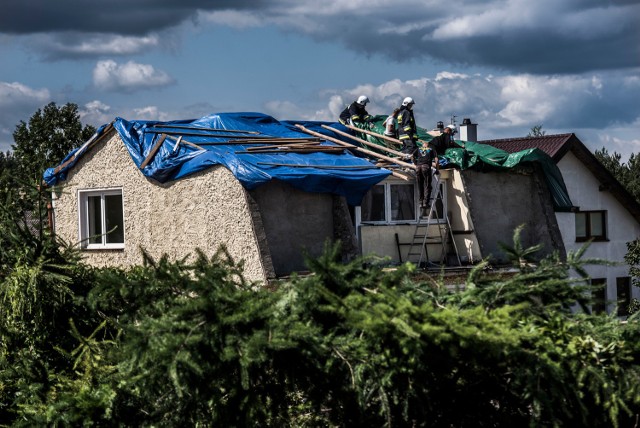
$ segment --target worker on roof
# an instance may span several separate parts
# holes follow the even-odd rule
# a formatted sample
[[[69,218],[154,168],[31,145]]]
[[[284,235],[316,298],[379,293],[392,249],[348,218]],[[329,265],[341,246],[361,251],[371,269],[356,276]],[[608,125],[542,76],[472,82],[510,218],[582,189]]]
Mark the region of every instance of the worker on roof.
[[[454,124],[450,124],[445,127],[443,131],[439,136],[435,137],[430,141],[430,145],[435,149],[437,154],[443,155],[447,148],[458,147],[465,148],[454,141],[453,137],[456,132],[456,128]]]
[[[432,174],[438,174],[439,163],[436,151],[427,143],[422,143],[420,147],[416,152],[414,158],[414,162],[416,166],[416,174],[419,192],[420,207],[423,209],[423,215],[426,208],[430,207],[432,190]]]
[[[369,98],[362,94],[357,100],[353,102],[342,111],[339,117],[339,122],[344,125],[360,126],[371,121],[372,117],[365,109],[366,104],[369,103]]]
[[[412,157],[413,157],[418,148],[416,142],[418,137],[417,133],[417,129],[414,117],[413,110],[414,100],[410,97],[406,97],[403,101],[397,116],[398,126],[398,132],[399,138],[403,145],[402,152]]]
[[[387,118],[383,123],[384,128],[385,126],[384,135],[386,136],[398,139],[397,122],[397,117],[400,110],[399,107],[394,109],[392,113]]]

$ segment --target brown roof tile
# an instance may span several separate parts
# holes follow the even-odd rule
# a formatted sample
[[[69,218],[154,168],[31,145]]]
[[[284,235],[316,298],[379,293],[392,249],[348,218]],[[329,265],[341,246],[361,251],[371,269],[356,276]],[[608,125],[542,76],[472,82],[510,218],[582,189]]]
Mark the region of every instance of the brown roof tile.
[[[479,143],[490,145],[505,151],[509,153],[513,153],[532,148],[539,148],[555,160],[555,156],[562,151],[564,145],[570,141],[572,134],[559,134],[557,135],[547,135],[536,137],[527,137],[499,139],[479,141]]]

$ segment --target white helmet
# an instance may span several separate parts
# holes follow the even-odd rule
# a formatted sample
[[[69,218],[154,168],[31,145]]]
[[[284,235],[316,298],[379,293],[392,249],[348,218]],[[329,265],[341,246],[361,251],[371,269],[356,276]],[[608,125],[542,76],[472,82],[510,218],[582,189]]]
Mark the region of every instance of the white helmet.
[[[362,95],[357,99],[357,103],[364,106],[368,103],[370,102],[368,97],[364,95]]]
[[[410,97],[405,97],[402,104],[403,106],[407,106],[410,105],[415,104],[414,100]]]
[[[456,126],[454,124],[450,124],[445,127],[448,128],[452,131],[456,131]]]

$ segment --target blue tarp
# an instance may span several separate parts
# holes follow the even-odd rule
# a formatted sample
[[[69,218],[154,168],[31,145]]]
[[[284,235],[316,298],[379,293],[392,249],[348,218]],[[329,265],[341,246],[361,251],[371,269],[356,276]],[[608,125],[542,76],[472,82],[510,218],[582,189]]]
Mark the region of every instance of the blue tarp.
[[[369,161],[354,155],[346,150],[339,154],[318,152],[310,153],[247,153],[247,149],[256,145],[233,141],[241,139],[276,138],[314,138],[295,127],[295,123],[299,123],[314,131],[340,139],[344,139],[321,127],[323,123],[338,129],[348,132],[342,125],[333,122],[280,122],[270,116],[259,113],[224,113],[214,114],[195,120],[185,120],[165,122],[153,121],[128,121],[119,117],[112,123],[125,145],[135,165],[139,168],[164,133],[167,137],[151,161],[141,170],[143,175],[162,183],[179,179],[219,164],[229,169],[245,188],[251,190],[273,179],[281,180],[303,191],[321,193],[331,193],[344,196],[350,205],[359,205],[365,193],[374,185],[388,176],[390,171],[376,167]],[[43,175],[46,184],[52,186],[66,179],[68,172],[90,146],[86,144],[67,155],[58,168],[48,168]],[[107,129],[107,125],[102,125],[93,138],[99,138]],[[322,140],[321,145],[337,146]],[[176,143],[181,136],[181,143]]]

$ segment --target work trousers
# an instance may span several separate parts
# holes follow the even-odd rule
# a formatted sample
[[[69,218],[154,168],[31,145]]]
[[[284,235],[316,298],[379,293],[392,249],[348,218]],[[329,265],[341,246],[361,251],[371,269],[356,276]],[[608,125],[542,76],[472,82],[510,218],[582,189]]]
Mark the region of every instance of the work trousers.
[[[427,205],[431,197],[432,187],[432,172],[430,164],[418,164],[416,173],[419,191],[419,198],[422,204]]]
[[[401,140],[403,144],[402,153],[408,154],[413,156],[418,149],[417,145],[414,139],[412,138],[407,138],[409,139],[405,139]]]

